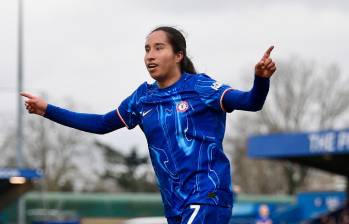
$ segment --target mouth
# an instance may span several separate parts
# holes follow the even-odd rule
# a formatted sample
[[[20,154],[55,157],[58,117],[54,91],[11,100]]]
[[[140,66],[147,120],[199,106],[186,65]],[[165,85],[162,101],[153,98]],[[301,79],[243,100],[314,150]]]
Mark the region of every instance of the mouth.
[[[148,66],[147,67],[149,71],[151,71],[155,70],[158,66],[159,65],[154,63],[150,63],[146,65]]]

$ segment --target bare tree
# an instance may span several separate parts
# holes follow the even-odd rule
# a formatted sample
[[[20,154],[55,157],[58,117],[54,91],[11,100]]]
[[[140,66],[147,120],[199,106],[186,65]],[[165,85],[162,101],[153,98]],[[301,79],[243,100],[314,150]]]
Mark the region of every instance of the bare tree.
[[[158,188],[155,181],[155,177],[154,172],[151,166],[149,161],[148,156],[139,155],[138,151],[136,147],[131,147],[128,153],[124,154],[120,153],[118,149],[107,144],[100,142],[96,141],[95,144],[103,151],[107,168],[103,177],[104,180],[113,180],[115,184],[119,190],[130,192],[158,192]]]
[[[0,149],[1,153],[0,160],[0,167],[14,167],[16,166],[15,149],[15,130],[11,130],[13,129],[9,127],[3,134],[0,144]],[[8,150],[11,149],[13,150]]]
[[[278,69],[271,81],[271,88],[266,102],[263,109],[255,114],[243,113],[238,112],[231,136],[228,136],[228,143],[233,144],[234,149],[233,154],[235,167],[234,178],[235,183],[240,185],[243,190],[247,192],[264,193],[271,193],[280,192],[292,194],[305,183],[305,179],[309,176],[308,168],[296,165],[288,162],[272,161],[262,161],[250,160],[246,158],[246,141],[249,136],[254,134],[296,131],[308,131],[335,128],[342,128],[349,124],[349,122],[342,119],[349,114],[349,90],[347,87],[349,83],[349,79],[340,72],[339,68],[335,65],[330,65],[326,67],[319,66],[312,62],[305,61],[296,57],[292,57],[288,60],[278,62]]]
[[[44,177],[40,189],[51,191],[107,191],[111,192],[130,191],[144,191],[153,192],[158,190],[155,181],[154,173],[148,160],[147,156],[141,156],[135,147],[131,148],[129,153],[123,154],[116,148],[110,145],[96,140],[94,135],[60,125],[36,115],[26,115],[25,120],[25,142],[23,151],[25,167],[42,169],[44,173]],[[0,165],[16,167],[15,158],[15,129],[8,132],[0,143],[2,155],[0,158]]]
[[[23,149],[24,167],[42,169],[44,173],[43,184],[44,189],[54,191],[87,190],[87,191],[94,190],[96,185],[104,171],[104,163],[102,154],[93,144],[95,137],[86,133],[66,127],[60,125],[36,115],[25,115],[25,131],[24,129],[25,140]],[[1,145],[1,153],[0,166],[16,167],[15,158],[16,154],[15,145],[15,130],[10,129],[5,135]]]
[[[97,181],[102,168],[98,168],[98,159],[103,163],[100,151],[94,149],[93,143],[94,137],[80,131],[59,125],[48,120],[35,116],[28,118],[26,133],[26,146],[25,155],[27,167],[33,167],[43,169],[45,176],[44,180],[46,189],[54,191],[61,190],[94,190],[93,180]]]

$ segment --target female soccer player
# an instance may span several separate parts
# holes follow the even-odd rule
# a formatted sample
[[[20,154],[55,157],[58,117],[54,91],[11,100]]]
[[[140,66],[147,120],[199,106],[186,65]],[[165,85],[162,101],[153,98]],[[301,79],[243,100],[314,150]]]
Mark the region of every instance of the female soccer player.
[[[269,79],[275,71],[276,67],[270,56],[273,47],[269,48],[255,67],[255,78],[253,87],[249,92],[245,92],[233,89],[216,81],[205,74],[197,74],[193,64],[187,56],[185,38],[177,29],[170,27],[157,27],[146,37],[144,62],[150,75],[155,81],[151,84],[143,83],[127,98],[120,105],[117,109],[103,115],[79,113],[60,108],[47,103],[44,99],[22,91],[21,95],[27,97],[25,104],[28,111],[45,117],[60,124],[88,132],[103,134],[124,127],[131,129],[139,125],[146,137],[150,155],[165,209],[165,214],[169,224],[196,224],[200,223],[211,224],[228,224],[232,214],[233,199],[230,169],[230,164],[223,150],[222,145],[225,129],[226,113],[235,110],[257,111],[262,108],[269,89]]]

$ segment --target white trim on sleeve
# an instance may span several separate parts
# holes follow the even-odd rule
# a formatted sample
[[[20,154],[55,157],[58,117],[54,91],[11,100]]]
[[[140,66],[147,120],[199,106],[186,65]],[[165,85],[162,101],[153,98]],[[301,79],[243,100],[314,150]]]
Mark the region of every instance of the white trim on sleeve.
[[[233,88],[228,88],[225,90],[224,91],[221,96],[220,99],[220,103],[221,109],[225,112],[227,112],[224,107],[223,104],[223,98],[226,93],[231,90],[233,90]]]
[[[127,125],[125,121],[122,117],[117,107],[116,111],[118,116],[124,125],[129,129],[130,129],[128,125]]]

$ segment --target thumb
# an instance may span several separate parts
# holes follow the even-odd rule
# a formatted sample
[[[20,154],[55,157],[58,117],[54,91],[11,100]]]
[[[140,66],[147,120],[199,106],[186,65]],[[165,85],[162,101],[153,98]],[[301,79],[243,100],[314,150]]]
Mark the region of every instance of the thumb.
[[[35,103],[36,101],[32,99],[27,99],[26,101],[25,99],[25,103],[30,103],[28,104],[32,103]]]

